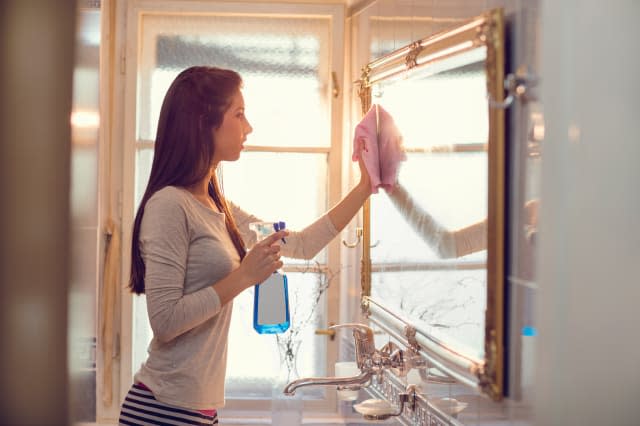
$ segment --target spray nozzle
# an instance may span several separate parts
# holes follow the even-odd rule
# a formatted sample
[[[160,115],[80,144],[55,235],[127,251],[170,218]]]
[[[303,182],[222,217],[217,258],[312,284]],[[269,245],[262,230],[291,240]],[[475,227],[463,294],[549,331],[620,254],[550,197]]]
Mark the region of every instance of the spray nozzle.
[[[249,228],[256,233],[257,240],[260,241],[275,232],[282,230],[286,228],[285,222],[280,221],[278,222],[253,222],[249,224]],[[287,244],[285,240],[286,239],[282,238],[283,243]]]

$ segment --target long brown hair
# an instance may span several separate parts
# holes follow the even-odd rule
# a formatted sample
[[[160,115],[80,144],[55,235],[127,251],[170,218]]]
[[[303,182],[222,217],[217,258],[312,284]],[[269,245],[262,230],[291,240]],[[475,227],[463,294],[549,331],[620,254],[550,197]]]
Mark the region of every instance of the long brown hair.
[[[239,74],[233,71],[212,67],[197,66],[189,68],[181,72],[172,83],[166,94],[160,111],[152,165],[146,189],[136,213],[132,234],[131,269],[129,287],[132,293],[141,294],[145,292],[145,265],[141,256],[139,240],[140,228],[146,204],[155,192],[167,186],[187,187],[195,184],[205,178],[210,172],[214,153],[213,130],[221,126],[226,111],[230,106],[232,97],[242,85],[242,80]],[[241,259],[245,256],[246,252],[242,239],[214,172],[208,187],[208,192],[221,212],[225,213],[227,230]]]

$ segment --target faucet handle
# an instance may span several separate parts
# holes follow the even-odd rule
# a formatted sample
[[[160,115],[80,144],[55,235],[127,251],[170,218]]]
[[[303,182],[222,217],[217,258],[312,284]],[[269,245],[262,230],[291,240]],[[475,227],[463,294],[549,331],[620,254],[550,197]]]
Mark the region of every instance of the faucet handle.
[[[374,343],[374,333],[371,327],[367,325],[359,323],[346,323],[344,324],[339,324],[329,327],[329,329],[349,328],[353,329],[353,335],[355,340],[356,362],[359,368],[364,371],[367,361],[371,359],[376,350]]]
[[[338,324],[332,325],[328,328],[330,329],[351,328],[355,330],[359,331],[364,334],[369,335],[373,338],[373,330],[368,325],[360,323],[346,323],[342,324]]]
[[[367,325],[359,323],[346,323],[344,324],[338,324],[330,326],[329,329],[334,330],[344,328],[348,328],[353,329],[353,334],[357,344],[363,341],[370,342],[373,348],[374,337],[374,333],[371,327]]]

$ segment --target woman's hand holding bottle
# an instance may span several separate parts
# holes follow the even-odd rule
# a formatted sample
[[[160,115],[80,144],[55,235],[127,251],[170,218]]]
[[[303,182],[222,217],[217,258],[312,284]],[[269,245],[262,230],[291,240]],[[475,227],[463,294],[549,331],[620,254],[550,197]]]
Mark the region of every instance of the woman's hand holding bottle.
[[[265,280],[271,274],[284,265],[280,258],[280,246],[279,241],[288,235],[288,231],[279,231],[272,234],[255,244],[252,249],[248,251],[239,268],[239,272],[248,279],[249,286],[257,284]]]

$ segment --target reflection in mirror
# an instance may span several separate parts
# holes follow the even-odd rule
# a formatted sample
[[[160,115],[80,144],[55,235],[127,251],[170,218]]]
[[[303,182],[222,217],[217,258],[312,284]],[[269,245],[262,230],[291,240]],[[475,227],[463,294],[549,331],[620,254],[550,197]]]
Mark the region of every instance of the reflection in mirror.
[[[504,50],[502,10],[496,9],[460,25],[404,47],[372,62],[364,68],[360,90],[363,112],[376,105],[389,113],[402,135],[406,161],[401,162],[396,185],[365,203],[362,268],[363,310],[370,320],[391,335],[419,348],[419,352],[435,367],[462,383],[479,388],[497,401],[503,394],[504,201],[504,110],[489,107],[488,99],[503,100]],[[417,331],[413,343],[406,332],[408,325]],[[385,125],[384,120],[378,119],[378,134]]]
[[[372,273],[372,298],[385,301],[385,306],[411,319],[414,324],[439,340],[444,341],[479,360],[484,357],[484,311],[486,307],[487,173],[488,116],[486,103],[485,48],[481,47],[442,62],[440,73],[431,69],[414,70],[409,78],[375,84],[372,88],[372,102],[382,105],[393,117],[402,134],[407,160],[400,167],[397,187],[385,196],[371,198],[371,240],[380,243],[371,249]]]

